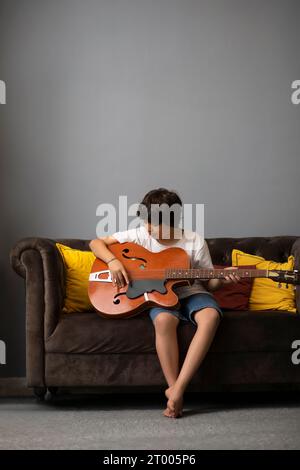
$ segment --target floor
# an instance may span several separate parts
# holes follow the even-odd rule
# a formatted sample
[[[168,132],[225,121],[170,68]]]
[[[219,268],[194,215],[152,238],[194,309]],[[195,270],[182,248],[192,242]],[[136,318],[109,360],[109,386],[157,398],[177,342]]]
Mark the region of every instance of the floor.
[[[204,394],[187,393],[185,397],[184,417],[177,419],[166,418],[161,414],[165,403],[163,394],[118,394],[57,396],[54,401],[38,403],[34,398],[0,398],[0,449],[174,449],[180,450],[191,449],[300,449],[300,392],[282,393],[258,393]]]

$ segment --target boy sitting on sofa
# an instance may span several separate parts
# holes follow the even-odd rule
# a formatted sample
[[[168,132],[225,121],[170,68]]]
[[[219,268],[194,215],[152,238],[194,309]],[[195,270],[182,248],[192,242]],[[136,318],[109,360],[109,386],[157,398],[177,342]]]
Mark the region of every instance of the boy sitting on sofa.
[[[240,281],[239,275],[230,274],[223,279],[211,279],[205,282],[197,279],[188,285],[175,286],[174,289],[180,301],[180,309],[170,309],[159,307],[149,307],[149,315],[155,328],[156,348],[158,356],[168,387],[165,391],[167,402],[163,415],[170,418],[177,418],[183,415],[183,398],[185,389],[202,362],[211,344],[223,314],[212,293],[223,284]],[[191,268],[203,268],[214,269],[207,243],[204,238],[196,232],[187,231],[180,228],[178,219],[170,214],[169,225],[165,226],[165,220],[160,217],[153,222],[153,206],[165,205],[170,208],[175,205],[182,208],[182,201],[177,193],[163,188],[159,188],[150,191],[145,195],[140,207],[146,208],[146,211],[138,211],[138,215],[144,219],[144,224],[136,228],[114,233],[112,235],[95,239],[90,242],[90,247],[94,254],[108,264],[114,285],[122,288],[129,280],[123,264],[113,254],[109,249],[109,245],[119,242],[136,242],[152,252],[157,252],[173,246],[183,248],[189,255]],[[177,327],[180,321],[191,321],[196,327],[195,334],[191,342],[181,369],[179,372],[179,355],[177,337]]]

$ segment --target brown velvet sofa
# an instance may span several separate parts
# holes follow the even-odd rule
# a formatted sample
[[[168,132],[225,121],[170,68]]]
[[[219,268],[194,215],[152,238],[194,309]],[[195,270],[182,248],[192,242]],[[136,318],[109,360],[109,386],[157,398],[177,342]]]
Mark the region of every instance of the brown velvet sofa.
[[[25,279],[26,293],[26,305],[23,310],[26,315],[26,355],[27,385],[34,388],[37,395],[43,396],[48,388],[53,391],[58,387],[97,387],[103,390],[113,386],[123,390],[139,386],[147,391],[153,386],[159,389],[166,386],[155,348],[154,326],[147,312],[127,319],[106,319],[93,312],[62,314],[64,295],[64,266],[54,243],[58,242],[80,250],[89,250],[89,240],[67,239],[25,238],[16,243],[11,252],[11,263],[14,270]],[[212,391],[261,388],[272,389],[282,386],[299,390],[300,380],[300,365],[294,365],[291,360],[293,340],[300,339],[300,314],[278,311],[225,311],[225,315],[219,327],[207,356],[189,385],[188,391]],[[207,239],[214,264],[230,265],[231,251],[235,248],[281,262],[285,261],[291,253],[295,256],[297,270],[300,265],[300,238],[293,236],[277,236],[275,237],[225,238]],[[195,326],[190,323],[180,323],[178,327],[178,338],[181,363],[195,331]],[[297,311],[300,312],[300,290],[297,286]]]

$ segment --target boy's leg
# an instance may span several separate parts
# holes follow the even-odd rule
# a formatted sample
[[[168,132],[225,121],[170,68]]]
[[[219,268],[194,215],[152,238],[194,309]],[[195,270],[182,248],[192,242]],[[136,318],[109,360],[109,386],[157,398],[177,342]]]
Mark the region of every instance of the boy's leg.
[[[156,349],[163,372],[169,387],[175,384],[179,371],[179,354],[177,334],[177,327],[179,323],[179,318],[174,315],[167,312],[161,311],[156,316],[153,321],[155,329],[155,333]]]
[[[197,324],[197,329],[191,342],[176,382],[172,387],[169,394],[170,398],[168,402],[168,407],[177,415],[178,411],[177,407],[181,400],[185,390],[192,377],[198,369],[205,356],[208,351],[220,322],[220,315],[216,309],[210,307],[194,312],[194,319]]]

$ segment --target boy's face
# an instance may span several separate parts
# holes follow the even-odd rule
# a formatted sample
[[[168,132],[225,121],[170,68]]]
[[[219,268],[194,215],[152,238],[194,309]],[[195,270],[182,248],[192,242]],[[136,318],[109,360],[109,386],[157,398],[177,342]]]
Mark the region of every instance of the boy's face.
[[[162,239],[168,236],[168,231],[169,233],[170,231],[170,227],[169,227],[164,224],[155,225],[148,222],[147,221],[146,226],[148,232],[153,238],[158,239]],[[170,236],[170,232],[169,234],[169,238]]]
[[[155,225],[148,222],[145,225],[148,231],[148,232],[153,238],[157,239],[166,240],[170,240],[170,238],[174,239],[174,227],[164,224]]]

